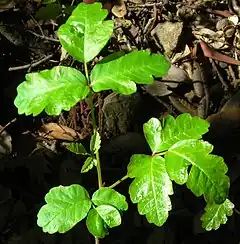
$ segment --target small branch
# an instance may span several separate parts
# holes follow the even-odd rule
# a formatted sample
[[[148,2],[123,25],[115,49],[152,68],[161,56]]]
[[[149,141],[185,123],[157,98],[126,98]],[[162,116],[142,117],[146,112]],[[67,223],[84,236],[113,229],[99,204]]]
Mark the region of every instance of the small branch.
[[[100,244],[100,242],[98,238],[96,236],[95,238],[95,244]]]
[[[234,207],[234,211],[239,215],[240,215],[240,211],[235,208]]]
[[[30,30],[28,30],[26,31],[34,35],[35,36],[40,38],[43,39],[50,41],[57,42],[59,43],[60,41],[57,39],[45,36],[46,35],[41,35],[34,32]]]
[[[115,187],[122,182],[128,178],[130,177],[127,175],[126,175],[119,180],[115,182],[115,183],[108,187],[110,188],[114,188]]]
[[[48,60],[53,57],[53,54],[51,54],[33,63],[25,65],[15,67],[11,67],[7,70],[11,71],[15,71],[25,69],[27,69],[31,67],[35,67],[44,62]]]
[[[2,134],[5,129],[13,123],[16,122],[17,119],[15,118],[9,122],[3,127],[2,128],[0,131],[0,136]]]

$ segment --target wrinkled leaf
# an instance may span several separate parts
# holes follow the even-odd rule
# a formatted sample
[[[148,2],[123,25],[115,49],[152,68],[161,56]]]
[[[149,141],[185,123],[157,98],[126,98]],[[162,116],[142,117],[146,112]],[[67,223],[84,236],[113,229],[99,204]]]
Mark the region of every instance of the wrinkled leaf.
[[[120,225],[121,223],[121,216],[118,210],[114,207],[110,205],[101,205],[95,208],[98,213],[107,225],[108,227],[112,228]]]
[[[171,203],[169,195],[173,195],[172,183],[167,173],[165,165],[165,160],[160,156],[152,156],[142,155],[133,155],[128,166],[128,176],[131,178],[135,178],[131,184],[129,188],[130,198],[133,203],[138,203],[138,210],[141,215],[145,215],[149,223],[153,223],[158,226],[162,226],[168,218],[168,213],[171,209]]]
[[[102,9],[102,3],[96,3],[90,4],[80,3],[74,10],[71,15],[68,19],[66,23],[60,26],[57,33],[60,41],[65,50],[70,54],[76,59],[81,62],[88,62],[92,60],[101,50],[105,46],[111,35],[113,31],[113,21],[111,20],[104,21],[108,13],[106,9]]]
[[[161,123],[157,118],[151,118],[148,122],[143,125],[143,129],[146,140],[147,141],[149,146],[150,146],[151,150],[153,153],[158,152],[162,142],[161,137],[162,128]]]
[[[158,122],[156,118],[151,118],[148,122],[144,124],[144,134],[147,141],[149,145],[153,152],[160,152],[168,149],[174,144],[182,140],[189,139],[201,139],[203,134],[207,133],[209,126],[209,122],[198,117],[192,117],[190,114],[186,113],[180,115],[175,119],[173,116],[169,115],[164,118],[161,122],[162,123]]]
[[[89,87],[87,86],[87,82],[83,74],[79,71],[73,68],[69,67],[60,66],[56,66],[50,70],[44,70],[39,72],[30,73],[25,76],[26,80],[19,85],[17,89],[18,94],[14,102],[15,105],[18,109],[18,114],[24,114],[28,115],[32,114],[35,116],[41,113],[44,109],[48,115],[59,115],[63,109],[68,111],[80,100],[85,99],[89,92]]]
[[[94,165],[95,167],[97,164],[97,160],[93,157],[89,157],[85,160],[84,164],[81,169],[81,173],[85,173],[92,169]]]
[[[201,140],[191,139],[187,140],[184,140],[177,143],[172,146],[165,155],[165,159],[167,171],[171,179],[175,181],[176,183],[181,184],[187,183],[187,187],[198,197],[204,195],[206,202],[211,203],[215,203],[220,204],[225,201],[227,197],[230,184],[228,176],[225,175],[227,171],[227,167],[222,157],[210,154],[213,150],[213,146],[207,142]],[[188,167],[192,165],[189,175],[188,174]]]
[[[104,187],[102,188],[101,188],[94,193],[92,197],[92,201],[95,205],[99,206],[100,205],[110,205],[118,209],[118,210],[122,210],[126,211],[128,208],[128,204],[126,201],[126,197],[113,189],[105,187]]]
[[[201,218],[202,222],[202,227],[209,231],[213,229],[213,230],[217,230],[220,226],[221,224],[225,224],[227,221],[227,216],[231,216],[233,213],[234,204],[228,199],[226,199],[225,202],[219,205],[217,204],[207,204],[207,206],[205,208],[205,212],[202,216]]]
[[[104,238],[107,234],[108,236],[108,231],[106,223],[104,221],[98,213],[96,209],[91,209],[88,214],[86,224],[89,231],[92,235],[98,238]]]
[[[86,217],[91,207],[91,200],[89,199],[89,195],[87,191],[81,186],[75,184],[67,187],[61,186],[52,188],[45,196],[45,200],[47,204],[42,207],[39,212],[37,217],[38,217],[37,223],[39,227],[42,227],[44,232],[47,232],[51,234],[58,232],[63,234],[72,228],[79,222]]]
[[[153,77],[161,77],[166,74],[170,66],[170,65],[163,55],[151,54],[147,51],[134,51],[130,53],[122,56],[112,61],[106,61],[96,64],[91,73],[90,80],[91,78],[91,84],[94,92],[99,92],[99,91],[112,89],[114,91],[118,93],[125,94],[130,94],[136,92],[136,84],[151,84],[153,81]]]
[[[81,143],[77,143],[73,142],[74,143],[70,143],[67,147],[68,150],[76,154],[83,155],[88,155],[87,151],[86,150],[82,144]]]
[[[100,134],[96,131],[94,131],[94,133],[91,138],[90,143],[90,149],[91,153],[96,154],[99,149],[100,149],[101,141]]]

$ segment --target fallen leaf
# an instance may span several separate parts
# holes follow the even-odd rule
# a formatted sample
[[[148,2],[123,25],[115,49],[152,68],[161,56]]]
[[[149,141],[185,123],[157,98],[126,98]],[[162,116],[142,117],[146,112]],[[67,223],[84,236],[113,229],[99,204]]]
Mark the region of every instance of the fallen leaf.
[[[113,6],[111,12],[112,10],[112,12],[116,17],[120,18],[124,17],[127,13],[126,5],[125,4],[123,0],[119,0],[119,2],[115,5]]]
[[[83,139],[81,135],[81,134],[70,128],[66,126],[60,125],[56,123],[47,123],[49,124],[44,124],[39,130],[39,135],[47,139],[56,139],[61,140],[74,141],[77,139]]]
[[[232,58],[220,53],[219,52],[212,49],[204,42],[202,41],[200,41],[200,45],[204,54],[204,56],[210,58],[223,62],[230,64],[236,65],[240,65],[240,61]]]

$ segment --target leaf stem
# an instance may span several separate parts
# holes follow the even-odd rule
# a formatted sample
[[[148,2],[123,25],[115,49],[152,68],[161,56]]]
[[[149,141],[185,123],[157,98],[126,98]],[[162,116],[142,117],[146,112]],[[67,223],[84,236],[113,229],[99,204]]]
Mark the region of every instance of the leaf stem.
[[[130,177],[127,175],[126,175],[119,180],[115,182],[115,183],[108,187],[110,188],[114,188],[115,187],[122,182],[128,178]]]
[[[93,128],[93,132],[97,132],[97,128],[95,116],[94,109],[93,98],[92,91],[91,89],[89,96],[89,100],[91,111],[92,120]],[[99,152],[98,150],[96,153],[97,167],[96,165],[97,170],[98,180],[98,185],[100,189],[103,185],[102,180],[101,168]],[[85,75],[88,83],[89,86],[90,84],[89,76],[88,71],[87,64],[88,63],[84,62]]]

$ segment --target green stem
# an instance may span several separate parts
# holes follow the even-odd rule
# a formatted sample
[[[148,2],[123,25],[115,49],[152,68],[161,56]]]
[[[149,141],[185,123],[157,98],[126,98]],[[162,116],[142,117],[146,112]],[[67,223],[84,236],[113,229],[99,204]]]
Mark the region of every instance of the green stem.
[[[115,187],[122,182],[128,178],[129,178],[128,175],[125,175],[125,176],[121,178],[121,179],[117,181],[113,184],[110,186],[108,187],[110,188],[114,188]]]
[[[93,128],[93,133],[96,133],[97,131],[96,119],[95,118],[94,109],[93,98],[92,91],[91,89],[89,96],[89,100],[91,111],[92,120]],[[102,181],[101,168],[99,152],[98,150],[96,153],[97,167],[96,165],[97,170],[98,180],[98,185],[100,189],[103,185]],[[90,84],[89,76],[88,71],[87,64],[88,63],[84,62],[85,75],[88,83],[89,86]]]

